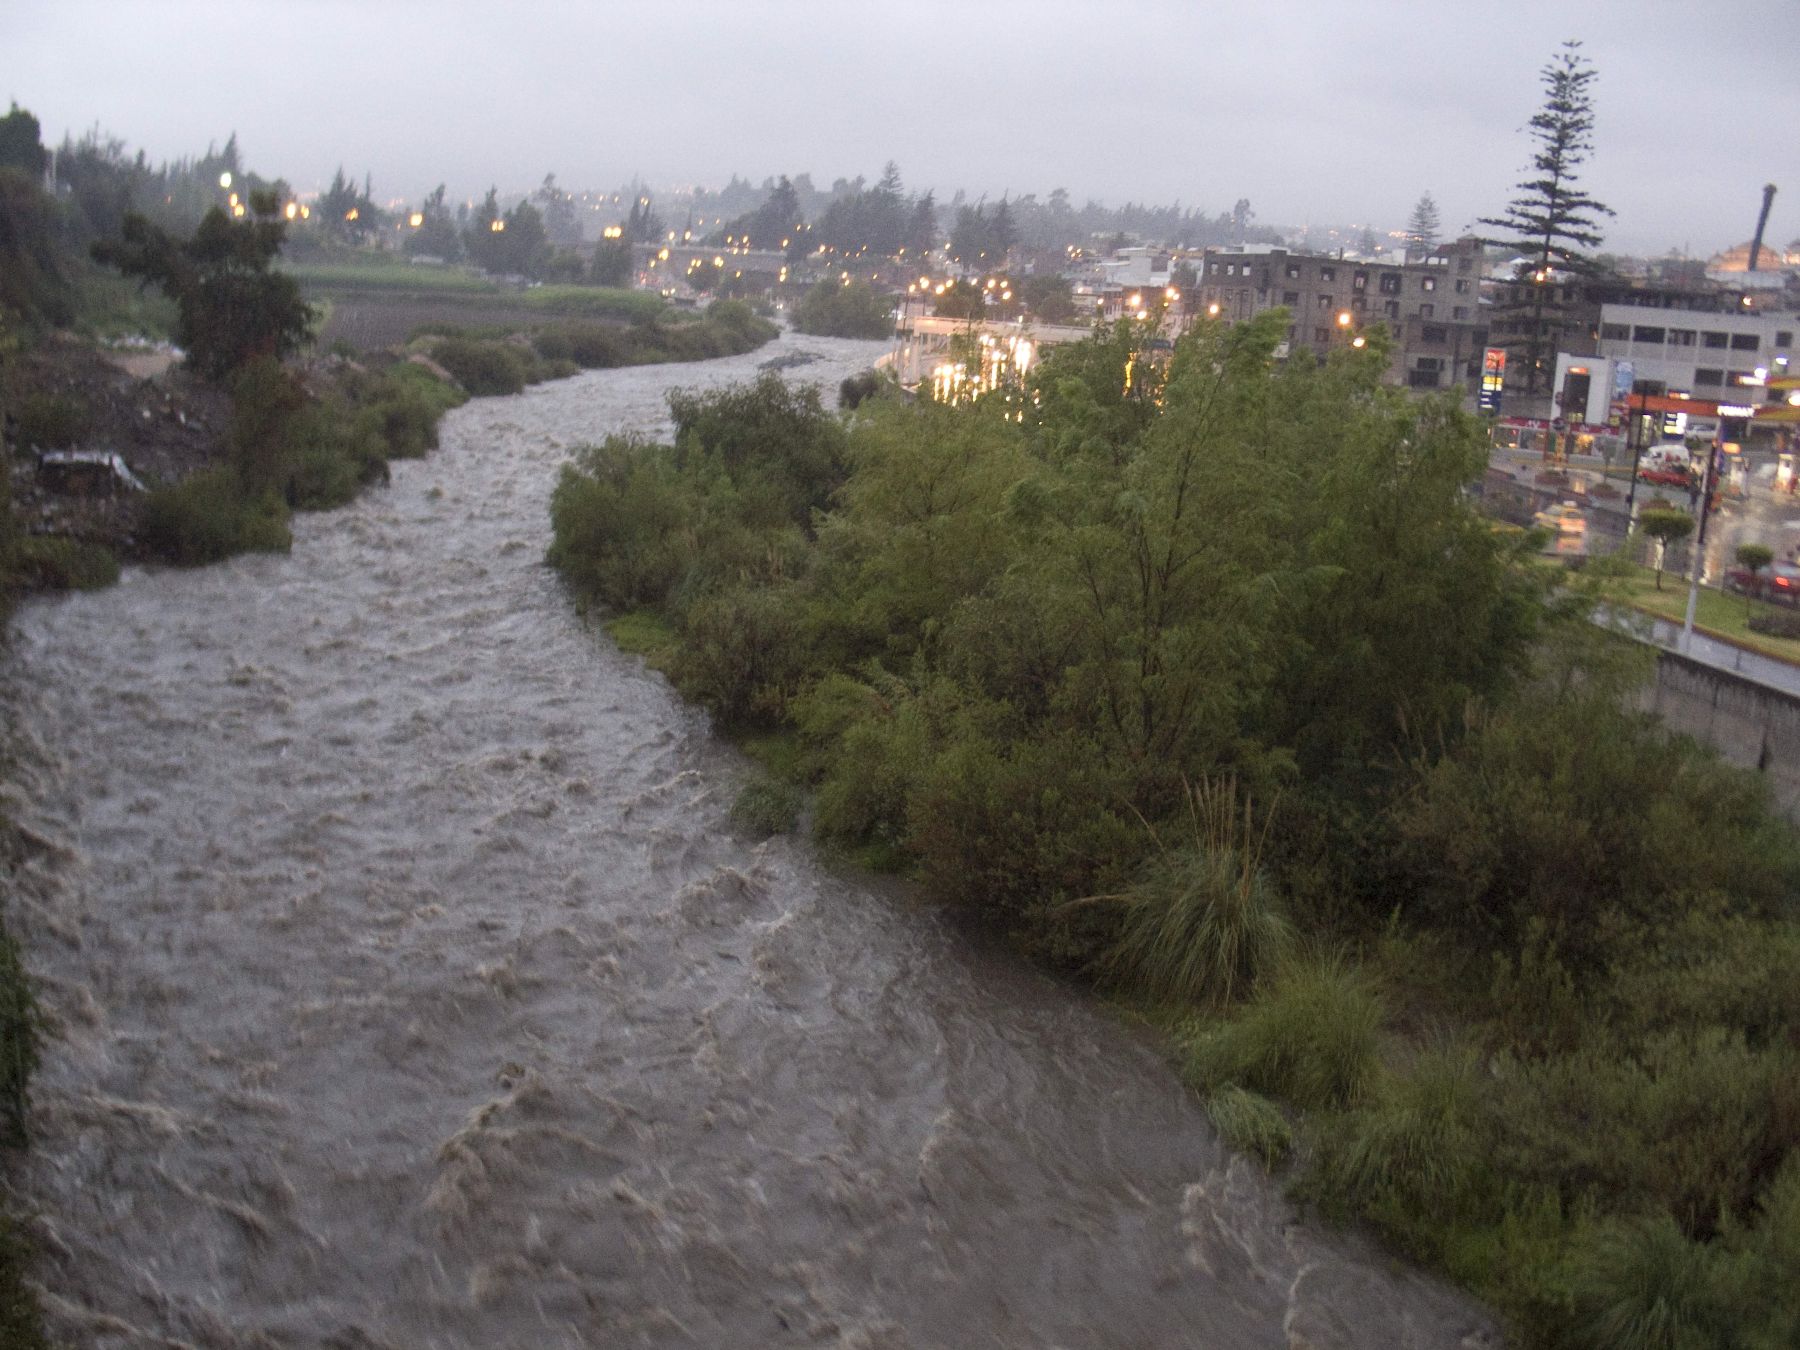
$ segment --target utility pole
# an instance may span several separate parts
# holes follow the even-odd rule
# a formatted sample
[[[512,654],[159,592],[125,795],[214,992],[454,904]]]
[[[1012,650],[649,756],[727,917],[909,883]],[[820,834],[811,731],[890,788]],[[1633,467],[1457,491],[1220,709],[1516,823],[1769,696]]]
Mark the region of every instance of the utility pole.
[[[1705,537],[1709,518],[1715,462],[1720,454],[1720,439],[1709,450],[1699,496],[1700,519],[1696,535],[1690,571],[1690,585],[1683,627],[1678,649],[1684,654],[1689,654],[1694,626],[1700,577],[1703,563]],[[1718,435],[1722,440],[1724,428],[1721,420]]]
[[[1627,534],[1633,524],[1634,516],[1635,491],[1637,486],[1641,447],[1639,439],[1639,426],[1645,414],[1646,394],[1640,391],[1637,396],[1638,406],[1636,414],[1632,416],[1628,430],[1628,447],[1632,456],[1632,467],[1626,507]]]

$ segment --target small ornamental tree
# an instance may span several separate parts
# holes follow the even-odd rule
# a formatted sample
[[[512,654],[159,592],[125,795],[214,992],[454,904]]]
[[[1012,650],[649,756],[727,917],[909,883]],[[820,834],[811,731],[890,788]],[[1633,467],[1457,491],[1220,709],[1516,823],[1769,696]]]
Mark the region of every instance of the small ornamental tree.
[[[1693,518],[1686,513],[1678,510],[1647,510],[1641,519],[1640,528],[1643,534],[1657,541],[1657,589],[1660,590],[1666,551],[1669,544],[1684,539],[1693,532],[1695,525]]]
[[[205,215],[192,238],[182,243],[135,212],[124,217],[121,239],[96,242],[92,254],[99,261],[160,288],[177,304],[176,341],[186,350],[188,364],[208,379],[221,380],[259,356],[282,360],[310,340],[314,309],[303,300],[295,278],[272,268],[286,235],[278,198],[270,191],[250,194],[248,219],[234,219],[216,206]]]
[[[1735,549],[1735,558],[1738,564],[1750,573],[1750,584],[1746,591],[1746,614],[1750,609],[1750,597],[1757,589],[1757,578],[1762,569],[1769,566],[1774,561],[1774,551],[1769,546],[1759,543],[1743,543]]]

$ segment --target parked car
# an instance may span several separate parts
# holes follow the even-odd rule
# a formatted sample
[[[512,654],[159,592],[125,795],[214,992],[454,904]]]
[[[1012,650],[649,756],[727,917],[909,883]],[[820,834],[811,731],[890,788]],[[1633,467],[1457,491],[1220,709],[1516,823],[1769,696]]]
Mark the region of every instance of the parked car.
[[[1774,562],[1752,574],[1750,569],[1740,566],[1728,569],[1723,580],[1724,589],[1782,605],[1800,607],[1800,567],[1790,563]]]

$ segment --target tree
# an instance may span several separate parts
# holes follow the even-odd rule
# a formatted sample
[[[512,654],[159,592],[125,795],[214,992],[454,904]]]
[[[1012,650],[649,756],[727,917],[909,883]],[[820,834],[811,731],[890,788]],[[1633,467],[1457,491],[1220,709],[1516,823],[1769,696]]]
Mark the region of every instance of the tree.
[[[557,185],[555,173],[551,172],[546,175],[535,196],[541,204],[542,224],[549,242],[559,248],[576,248],[582,243],[582,230],[573,197]]]
[[[28,325],[68,323],[73,316],[72,298],[63,252],[58,242],[59,224],[55,202],[39,186],[37,179],[18,169],[0,165],[0,331],[14,318]]]
[[[1406,239],[1408,256],[1429,253],[1439,240],[1440,220],[1438,208],[1430,192],[1426,190],[1415,205],[1406,225]]]
[[[760,249],[776,249],[789,247],[803,221],[798,195],[791,181],[784,174],[762,204],[754,211],[738,217],[722,228],[714,237],[716,243],[732,243]]]
[[[1750,572],[1751,579],[1750,584],[1746,589],[1746,613],[1749,614],[1750,598],[1757,588],[1757,578],[1762,569],[1770,565],[1774,559],[1774,550],[1763,543],[1742,543],[1735,549],[1735,558],[1738,564]]]
[[[1656,584],[1660,591],[1665,555],[1669,544],[1686,538],[1694,529],[1694,519],[1684,512],[1676,510],[1658,510],[1652,509],[1645,512],[1641,519],[1640,525],[1641,533],[1657,541]]]
[[[1500,217],[1482,217],[1480,223],[1504,231],[1502,237],[1483,241],[1516,247],[1528,257],[1518,277],[1523,293],[1496,307],[1496,345],[1522,350],[1527,395],[1538,393],[1564,326],[1555,272],[1589,273],[1594,269],[1587,253],[1601,242],[1600,218],[1615,213],[1577,186],[1577,172],[1591,151],[1594,120],[1591,84],[1598,74],[1579,53],[1581,43],[1571,40],[1540,72],[1546,93],[1543,106],[1527,125],[1537,147],[1530,166],[1533,174],[1516,185],[1517,194]]]
[[[453,214],[445,202],[446,187],[441,183],[423,202],[420,210],[421,224],[407,235],[403,249],[408,255],[436,257],[449,262],[457,261],[462,251],[462,243]]]
[[[655,212],[651,198],[647,195],[640,195],[633,203],[629,210],[623,237],[627,243],[647,243],[662,239],[666,228],[663,221]]]
[[[47,160],[46,154],[40,142],[40,124],[34,115],[13,103],[7,116],[0,118],[0,168],[12,168],[20,170],[34,178],[42,177]]]
[[[934,308],[934,315],[938,317],[972,320],[982,317],[985,312],[985,293],[977,283],[961,280],[954,280],[946,288],[943,294],[937,298]]]
[[[95,243],[92,254],[99,261],[157,286],[177,304],[176,340],[186,350],[188,363],[206,378],[221,379],[259,357],[284,359],[309,340],[314,313],[293,277],[271,267],[286,237],[279,196],[270,191],[250,194],[248,218],[235,220],[218,207],[211,208],[190,240],[180,242],[138,214],[125,216],[122,240]]]
[[[813,286],[795,308],[792,323],[795,330],[806,334],[855,338],[881,338],[893,336],[892,301],[862,280],[845,284],[825,279]]]

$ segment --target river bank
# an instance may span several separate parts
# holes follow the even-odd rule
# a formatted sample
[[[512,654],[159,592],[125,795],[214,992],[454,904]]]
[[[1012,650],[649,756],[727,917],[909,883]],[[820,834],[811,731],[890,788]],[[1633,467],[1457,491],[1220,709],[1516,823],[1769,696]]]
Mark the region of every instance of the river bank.
[[[720,388],[797,344],[783,337],[772,350],[703,365],[591,372],[449,413],[439,449],[332,515],[296,518],[294,550],[185,573],[130,570],[117,590],[28,604],[4,673],[8,701],[43,740],[54,774],[33,792],[33,827],[70,849],[55,902],[27,920],[28,955],[59,1027],[38,1083],[40,1146],[25,1183],[42,1217],[54,1329],[73,1340],[123,1336],[468,1345],[1219,1345],[1463,1346],[1492,1333],[1481,1310],[1360,1243],[1313,1228],[1216,1140],[1202,1110],[1151,1049],[1063,987],[968,943],[932,911],[826,869],[796,841],[746,842],[728,829],[728,805],[751,772],[667,686],[580,621],[543,558],[550,487],[572,446],[610,434],[664,435],[667,384]],[[795,373],[830,390],[880,348],[806,338],[823,359]]]

